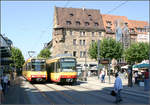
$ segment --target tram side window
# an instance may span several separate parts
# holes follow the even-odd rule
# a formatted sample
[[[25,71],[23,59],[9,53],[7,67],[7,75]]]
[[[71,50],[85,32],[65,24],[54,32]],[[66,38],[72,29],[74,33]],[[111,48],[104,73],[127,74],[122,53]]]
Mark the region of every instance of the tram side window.
[[[27,63],[27,70],[29,71],[31,69],[30,64],[32,63]]]
[[[57,72],[60,72],[60,62],[57,62],[56,66],[57,68]]]
[[[55,61],[54,66],[54,72],[57,72],[57,65]]]
[[[53,72],[54,72],[54,63],[50,64],[50,71]]]
[[[25,70],[27,71],[27,63],[25,66]]]

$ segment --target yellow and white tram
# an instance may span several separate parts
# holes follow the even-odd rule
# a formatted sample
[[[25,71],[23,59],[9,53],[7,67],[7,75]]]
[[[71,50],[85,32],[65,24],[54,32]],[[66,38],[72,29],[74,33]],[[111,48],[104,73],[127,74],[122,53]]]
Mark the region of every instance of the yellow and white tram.
[[[27,80],[32,82],[33,81],[38,81],[39,82],[40,81],[45,82],[47,79],[46,63],[46,60],[44,59],[34,58],[30,58],[24,63],[23,68],[22,74]]]

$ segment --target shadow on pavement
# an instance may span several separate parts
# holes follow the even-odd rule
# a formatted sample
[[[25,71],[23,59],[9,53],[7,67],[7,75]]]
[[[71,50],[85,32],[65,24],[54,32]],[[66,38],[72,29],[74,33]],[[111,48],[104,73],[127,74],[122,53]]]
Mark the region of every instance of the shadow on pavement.
[[[36,89],[31,89],[28,87],[23,87],[23,81],[25,82],[29,82],[19,78],[18,78],[17,82],[19,83],[14,86],[11,86],[5,96],[5,102],[4,100],[3,104],[114,104],[115,99],[116,98],[110,95],[111,90],[113,90],[113,87],[105,87],[100,89],[90,90],[89,91],[90,87],[86,87],[84,91],[67,90],[55,91],[42,91],[42,93],[40,92]],[[122,104],[148,104],[150,99],[142,97],[137,97],[133,95],[122,93],[123,102],[119,103]],[[79,80],[79,84],[77,84],[73,85],[82,89],[85,88],[79,85],[88,83],[83,81],[80,82]],[[46,84],[50,84],[52,83],[38,83],[40,84],[42,85]],[[63,85],[63,87],[65,86],[67,85]],[[35,84],[39,84],[37,83],[35,83]]]

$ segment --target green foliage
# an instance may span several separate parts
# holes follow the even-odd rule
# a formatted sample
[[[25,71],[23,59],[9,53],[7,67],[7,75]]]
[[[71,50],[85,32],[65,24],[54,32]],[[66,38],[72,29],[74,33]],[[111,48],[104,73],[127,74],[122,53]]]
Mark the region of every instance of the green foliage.
[[[25,61],[22,53],[20,49],[13,47],[11,50],[11,55],[12,53],[11,59],[12,57],[13,63],[10,65],[17,68],[21,68]]]
[[[38,57],[45,58],[49,58],[51,54],[52,53],[48,50],[50,49],[44,48],[46,49],[41,50],[39,54],[38,53]]]
[[[118,59],[122,57],[123,49],[121,43],[117,42],[113,39],[112,38],[108,39],[104,38],[100,43],[100,57],[103,58],[107,58],[114,59],[112,58]],[[97,61],[97,53],[98,55],[97,48],[97,42],[94,43],[93,42],[90,46],[88,53],[92,59],[96,59]]]
[[[140,43],[134,43],[130,46],[131,47],[127,49],[124,54],[125,56],[126,61],[131,64],[132,63],[138,62],[136,63],[138,63],[142,61],[142,60],[149,59],[149,53],[150,47],[148,43],[142,43],[144,42]]]

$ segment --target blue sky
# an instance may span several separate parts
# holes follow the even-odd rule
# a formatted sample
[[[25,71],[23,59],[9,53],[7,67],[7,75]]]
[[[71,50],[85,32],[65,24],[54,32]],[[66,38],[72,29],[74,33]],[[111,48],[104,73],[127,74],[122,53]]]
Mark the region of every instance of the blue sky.
[[[99,9],[102,14],[107,14],[108,12],[122,3],[124,3],[124,1],[2,1],[1,4],[1,33],[3,34],[13,41],[13,45],[18,48],[22,51],[25,58],[26,60],[29,56],[28,55],[28,51],[33,51],[37,52],[33,55],[37,55],[43,47],[45,43],[49,42],[52,38],[53,15],[54,13],[54,6],[62,7],[85,8],[95,9]],[[125,16],[129,17],[127,18],[133,20],[138,20],[149,21],[149,2],[147,1],[128,1],[123,5],[113,11],[112,10],[109,14],[124,16]]]

